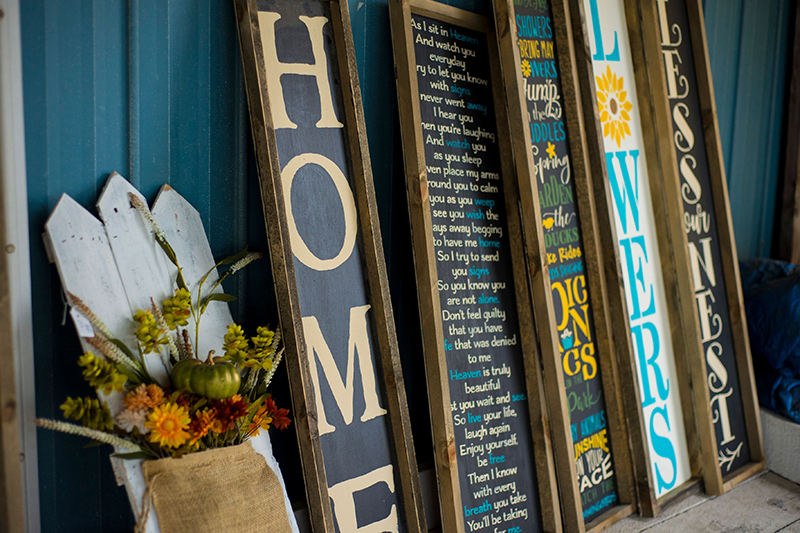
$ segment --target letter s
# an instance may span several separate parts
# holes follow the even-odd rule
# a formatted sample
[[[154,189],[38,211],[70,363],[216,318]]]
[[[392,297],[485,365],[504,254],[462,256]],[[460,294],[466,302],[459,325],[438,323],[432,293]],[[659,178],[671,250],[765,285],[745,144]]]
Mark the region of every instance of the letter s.
[[[656,433],[654,425],[654,421],[657,414],[660,414],[664,420],[668,431],[670,430],[669,416],[666,407],[654,407],[650,417],[650,435],[652,450],[659,456],[668,459],[672,466],[673,475],[671,481],[667,482],[662,478],[661,471],[656,463],[657,493],[661,493],[662,489],[667,490],[673,487],[677,478],[677,464],[675,452],[673,445],[669,439]]]

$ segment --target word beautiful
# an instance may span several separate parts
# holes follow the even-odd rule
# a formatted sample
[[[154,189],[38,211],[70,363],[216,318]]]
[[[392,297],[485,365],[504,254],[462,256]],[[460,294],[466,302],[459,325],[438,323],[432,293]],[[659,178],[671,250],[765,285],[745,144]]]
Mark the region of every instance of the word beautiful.
[[[584,0],[591,35],[593,67],[596,75],[598,107],[601,112],[608,174],[613,197],[625,286],[628,296],[630,328],[639,369],[639,386],[650,450],[651,463],[658,496],[689,478],[688,455],[675,377],[675,369],[667,311],[663,297],[665,293],[659,268],[660,262],[656,238],[644,155],[641,150],[640,124],[632,103],[637,101],[627,36],[627,28],[621,2],[606,0],[598,10],[598,0]]]
[[[532,446],[505,207],[485,35],[423,17],[412,17],[429,196],[448,372],[464,518],[467,531],[518,533],[540,529]]]
[[[721,270],[721,256],[719,250],[717,226],[711,189],[710,173],[700,117],[701,113],[698,96],[693,90],[697,85],[694,73],[691,43],[688,32],[688,17],[685,4],[679,1],[657,0],[661,35],[661,44],[667,78],[667,86],[675,129],[674,141],[679,157],[679,168],[682,179],[681,191],[695,296],[700,322],[700,332],[708,368],[708,384],[711,398],[710,403],[716,430],[719,463],[726,473],[748,463],[750,455],[742,413],[742,404],[730,325],[725,283]]]
[[[514,10],[526,106],[530,128],[535,180],[539,183],[538,193],[553,301],[554,320],[560,337],[560,352],[569,411],[576,470],[584,521],[590,522],[618,501],[611,451],[606,423],[605,402],[596,351],[594,319],[591,307],[591,300],[584,273],[584,253],[575,198],[575,188],[570,171],[569,145],[562,116],[562,96],[561,81],[555,68],[552,22],[548,6],[538,8],[519,6]],[[540,68],[541,63],[552,66]]]
[[[316,406],[317,422],[326,464],[328,491],[333,503],[334,517],[340,531],[377,531],[399,533],[394,471],[389,452],[383,458],[379,452],[372,457],[364,458],[356,466],[345,457],[336,455],[336,450],[351,447],[346,443],[370,441],[376,450],[392,450],[385,424],[387,412],[380,404],[372,345],[368,331],[370,305],[363,293],[353,289],[363,283],[363,277],[353,278],[350,257],[361,253],[356,247],[358,220],[353,192],[342,168],[346,165],[341,156],[345,151],[344,147],[332,146],[331,135],[325,131],[345,128],[333,105],[338,96],[332,92],[329,76],[329,59],[325,41],[332,42],[327,34],[328,16],[308,16],[304,7],[291,1],[280,6],[282,13],[263,11],[258,13],[270,105],[281,160],[288,160],[281,173],[285,197],[285,210],[295,262],[300,305],[304,312],[326,306],[334,310],[341,294],[332,289],[330,298],[313,288],[321,285],[345,287],[349,293],[361,294],[364,300],[343,312],[303,316],[302,321]],[[322,225],[317,228],[329,242],[341,243],[340,248],[329,258],[323,258],[314,253],[298,231],[295,221],[327,206],[292,202],[293,180],[309,166],[314,166],[323,180],[327,178],[333,182],[344,216],[344,228]],[[280,31],[294,31],[310,41],[314,60],[312,64],[280,62],[276,35]],[[294,112],[289,118],[283,93],[297,95],[319,102],[319,116],[310,116]],[[284,143],[288,130],[303,130],[305,141],[322,151],[328,150],[331,155],[313,152],[295,154]],[[374,508],[372,516],[384,517],[369,524],[361,524],[364,501]],[[308,85],[296,86],[298,78],[315,81],[317,91],[309,93]],[[361,382],[360,386],[353,383],[356,352]],[[358,421],[354,421],[354,407],[364,405]],[[346,341],[339,342],[338,332],[347,332]],[[363,400],[354,398],[356,389],[363,391]],[[325,390],[321,386],[320,367],[326,382]],[[348,368],[346,379],[340,374],[339,368]],[[323,325],[330,337],[323,336]],[[320,9],[321,4],[313,6],[312,11]]]

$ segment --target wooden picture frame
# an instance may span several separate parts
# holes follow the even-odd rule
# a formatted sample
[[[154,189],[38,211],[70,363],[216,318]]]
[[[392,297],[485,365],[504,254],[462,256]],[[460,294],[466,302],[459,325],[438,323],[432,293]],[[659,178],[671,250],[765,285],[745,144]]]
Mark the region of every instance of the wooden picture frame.
[[[277,300],[287,354],[287,363],[312,528],[318,532],[352,531],[369,519],[390,531],[427,532],[386,273],[347,1],[234,0]],[[313,189],[330,193],[320,199],[302,198],[312,190],[301,181],[323,176]],[[332,259],[319,257],[321,242],[337,242]],[[365,406],[364,414],[353,413],[353,395],[364,397],[354,405]],[[287,89],[287,83],[309,83],[308,90]],[[352,378],[357,354],[361,386]],[[311,219],[323,208],[331,219]],[[297,175],[295,198],[292,203],[292,179]],[[284,72],[301,76],[281,77]],[[360,490],[358,502],[351,496]],[[321,369],[326,380],[319,380]]]
[[[715,428],[716,464],[706,474],[707,492],[720,494],[765,468],[765,459],[759,409],[735,242],[708,53],[702,4],[700,0],[657,0],[660,43],[666,80],[666,95],[671,110],[673,130],[672,135],[681,177],[681,193],[691,268],[698,310],[700,335],[708,373],[707,385],[710,400],[697,406],[699,416],[709,416]],[[696,401],[704,402],[706,398],[698,397]]]
[[[528,419],[518,421],[514,431],[531,432],[530,452],[515,458],[514,468],[525,469],[537,482],[529,488],[537,491],[542,525],[510,523],[498,513],[484,518],[518,531],[578,531],[581,527],[579,492],[572,481],[558,490],[556,467],[572,480],[576,476],[562,370],[554,358],[541,356],[557,344],[555,330],[535,329],[531,297],[547,305],[549,287],[540,267],[546,259],[539,248],[524,251],[517,182],[511,158],[511,149],[498,52],[492,21],[477,14],[428,0],[391,0],[389,4],[397,82],[399,111],[427,379],[443,532],[462,532],[480,494],[472,492],[472,475],[483,476],[483,463],[462,457],[461,449],[473,438],[463,424],[472,414],[453,411],[469,393],[452,384],[452,378],[468,374],[477,357],[465,352],[450,354],[462,323],[449,317],[474,304],[476,294],[454,289],[449,269],[454,255],[466,249],[472,265],[489,266],[479,254],[472,254],[469,246],[485,246],[480,240],[462,240],[441,228],[442,220],[455,215],[446,206],[464,200],[454,211],[464,212],[461,205],[484,205],[489,195],[496,194],[497,227],[505,228],[507,237],[497,241],[505,260],[496,267],[515,287],[502,295],[505,312],[516,311],[519,326],[505,326],[520,336],[519,352],[493,351],[489,360],[496,366],[500,358],[515,372],[524,373],[524,383],[517,383],[527,395]],[[447,169],[465,167],[467,179],[474,181],[468,194],[457,171],[449,179],[437,160],[448,158]],[[484,155],[479,146],[460,144],[480,130],[493,136]],[[418,63],[416,44],[442,52],[419,56],[426,60]],[[450,108],[471,116],[458,127]],[[428,80],[438,96],[420,89]],[[482,198],[477,191],[495,180]],[[467,218],[484,218],[479,208]],[[426,145],[441,147],[426,154]],[[446,189],[465,192],[458,198]],[[496,214],[486,209],[487,221]],[[461,82],[448,72],[459,72]],[[445,150],[445,126],[449,138]],[[452,102],[443,97],[454,94]],[[486,118],[477,116],[481,108]],[[437,133],[435,119],[442,128]],[[431,132],[440,136],[432,141]]]
[[[522,180],[519,185],[527,249],[545,249],[549,252],[547,266],[548,299],[559,300],[558,310],[566,311],[561,285],[574,284],[583,276],[591,300],[589,309],[584,311],[588,333],[584,342],[594,345],[599,365],[592,379],[573,379],[577,386],[591,386],[604,410],[599,411],[606,418],[616,484],[613,492],[602,493],[584,501],[584,491],[595,486],[587,479],[592,473],[585,461],[580,464],[578,477],[559,476],[562,484],[578,484],[582,499],[581,525],[588,531],[600,531],[635,511],[637,507],[634,468],[629,441],[636,442],[632,449],[642,451],[646,445],[645,429],[639,424],[627,425],[622,383],[631,383],[633,352],[630,337],[624,322],[612,320],[615,308],[626,308],[621,284],[606,283],[605,268],[613,268],[612,280],[619,281],[617,247],[603,247],[603,236],[598,227],[592,176],[589,172],[587,146],[574,58],[574,43],[570,30],[570,14],[565,1],[518,5],[512,0],[494,0],[494,7],[516,165]],[[558,312],[553,313],[554,303],[544,306],[541,299],[534,299],[540,332],[569,330],[569,320],[557,320]],[[573,439],[577,442],[586,437],[582,432],[586,418],[581,410],[572,421]],[[556,237],[575,227],[580,234],[569,238],[569,247],[561,247]],[[544,355],[567,361],[568,355],[560,340],[555,351]],[[541,241],[542,226],[551,219],[543,231],[550,233],[552,239]],[[577,368],[565,363],[565,374],[577,374]],[[580,324],[573,319],[573,333],[577,339]],[[556,211],[544,215],[543,209],[557,207]],[[576,265],[581,267],[579,275],[572,274]],[[577,387],[573,386],[568,401]]]
[[[617,158],[620,171],[615,170],[615,180],[624,179],[621,163],[631,159],[637,176],[646,171],[648,180],[637,179],[637,199],[639,185],[650,191],[643,206],[652,219],[651,236],[646,241],[642,233],[642,248],[649,244],[650,257],[643,260],[660,268],[660,274],[643,275],[640,284],[662,287],[652,294],[662,298],[661,311],[660,342],[668,341],[666,352],[674,355],[666,371],[678,378],[676,397],[671,400],[668,387],[675,384],[663,378],[663,366],[657,375],[654,368],[665,363],[652,353],[641,356],[635,348],[631,364],[630,386],[623,389],[630,427],[645,427],[649,444],[639,451],[633,443],[640,514],[655,517],[665,506],[699,490],[701,480],[712,493],[715,479],[711,475],[716,459],[713,424],[708,416],[708,389],[693,385],[706,382],[706,369],[701,346],[683,218],[675,150],[671,135],[670,113],[665,98],[665,78],[661,53],[654,38],[658,30],[655,5],[626,0],[609,0],[598,9],[598,0],[566,0],[570,10],[575,48],[590,166],[594,175],[594,192],[599,211],[606,210],[607,215],[597,217],[605,251],[618,248],[623,237],[630,243],[631,236],[619,228],[614,194],[627,199],[618,180],[613,191],[605,160]],[[641,137],[635,150],[607,153],[603,138],[612,130],[600,121],[597,79],[606,80],[593,69],[593,57],[620,59],[620,52],[629,55],[630,65],[624,86],[630,96],[627,101],[641,109],[629,123],[640,129]],[[659,443],[672,468],[671,475],[654,468],[665,456],[653,451],[649,435],[654,423],[660,423]],[[608,17],[611,12],[627,21],[624,26],[613,26],[607,36],[600,32],[598,15]],[[606,269],[608,284],[624,287],[628,273],[623,252],[622,272]],[[642,318],[642,308],[629,305],[620,309],[629,318]],[[644,412],[641,383],[645,377],[649,386],[645,398],[649,412]],[[597,35],[607,43],[608,51],[598,49]],[[684,440],[676,428],[675,419],[682,421]],[[669,422],[668,415],[678,410],[683,414]],[[609,291],[612,305],[616,307],[616,291]],[[685,441],[685,448],[676,452],[674,436],[679,445]],[[646,166],[636,160],[646,154]],[[623,303],[630,298],[626,287]],[[629,212],[622,208],[621,212],[627,219]],[[682,480],[678,481],[679,459]],[[613,72],[606,78],[618,80]],[[621,138],[633,135],[629,129]],[[637,272],[643,272],[640,261]],[[654,402],[656,391],[660,402]],[[620,360],[620,369],[627,364]]]

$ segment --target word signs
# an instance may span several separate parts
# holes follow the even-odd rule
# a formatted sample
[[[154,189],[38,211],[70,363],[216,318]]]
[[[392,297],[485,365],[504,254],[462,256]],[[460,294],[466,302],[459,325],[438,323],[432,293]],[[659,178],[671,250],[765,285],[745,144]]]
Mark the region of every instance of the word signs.
[[[605,149],[605,159],[612,192],[620,256],[627,295],[630,327],[639,374],[640,394],[650,452],[651,468],[656,481],[656,495],[660,496],[690,478],[690,467],[663,281],[660,269],[660,259],[639,115],[638,102],[623,2],[619,0],[584,0],[593,67],[596,78],[596,95]]]
[[[569,142],[563,115],[561,81],[557,67],[551,10],[548,2],[530,3],[515,2],[515,20],[523,87],[531,138],[534,165],[532,177],[537,183],[555,314],[555,321],[560,337],[560,353],[565,379],[577,473],[584,521],[589,522],[613,506],[618,500],[599,364],[594,341],[595,334],[589,290],[584,272],[583,248],[575,198],[576,192],[570,169]]]
[[[379,329],[387,318],[378,314],[373,281],[366,271],[380,260],[359,244],[371,237],[358,234],[364,217],[375,216],[356,191],[372,186],[362,173],[354,171],[354,150],[348,130],[356,127],[352,114],[349,119],[343,88],[352,82],[338,68],[347,49],[337,46],[344,30],[333,24],[349,24],[334,1],[257,0],[249,2],[248,16],[257,19],[259,33],[252,36],[255,51],[246,48],[247,31],[241,29],[246,76],[248,55],[254,54],[265,83],[281,174],[271,177],[277,184],[278,220],[270,220],[270,203],[264,199],[268,223],[277,225],[283,216],[293,259],[295,287],[289,286],[289,294],[296,293],[301,316],[293,309],[283,308],[305,340],[306,371],[311,381],[294,382],[293,386],[307,385],[304,394],[316,406],[316,428],[311,421],[310,443],[301,442],[301,446],[312,446],[317,431],[335,530],[341,533],[362,532],[401,532],[420,529],[406,521],[409,503],[402,484],[411,475],[400,471],[396,457],[406,452],[397,446],[399,428],[392,425],[396,412],[387,412],[390,402],[377,373],[383,374],[378,339],[393,335]],[[265,135],[262,117],[253,112],[254,136]],[[256,80],[248,79],[251,110],[260,102],[251,89]],[[260,162],[269,150],[256,140]],[[360,100],[352,96],[351,106],[360,106]],[[405,408],[404,397],[399,398],[400,409]],[[262,180],[270,180],[261,167]],[[327,508],[329,502],[322,500],[319,505]]]
[[[537,484],[523,361],[503,183],[486,34],[414,14],[411,19],[430,206],[449,385],[465,531],[531,532],[541,530]]]
[[[708,371],[708,385],[711,397],[711,411],[715,425],[719,464],[724,476],[751,461],[743,411],[742,398],[735,358],[728,303],[719,244],[719,236],[711,187],[711,180],[701,116],[701,108],[697,92],[697,82],[688,17],[685,0],[657,0],[661,37],[661,43],[674,128],[674,142],[678,155],[684,213],[685,230],[687,234],[693,282],[700,323],[700,330]]]

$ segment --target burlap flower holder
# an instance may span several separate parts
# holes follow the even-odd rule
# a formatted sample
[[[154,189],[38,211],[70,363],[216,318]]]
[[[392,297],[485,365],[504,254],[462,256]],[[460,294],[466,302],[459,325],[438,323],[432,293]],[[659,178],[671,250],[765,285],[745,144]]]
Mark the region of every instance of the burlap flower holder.
[[[168,458],[143,462],[142,468],[147,486],[146,500],[150,497],[162,533],[245,533],[249,532],[292,533],[284,501],[284,496],[279,479],[263,457],[254,451],[249,441],[240,445],[210,450],[186,455],[179,459]],[[142,524],[148,519],[144,515]]]

